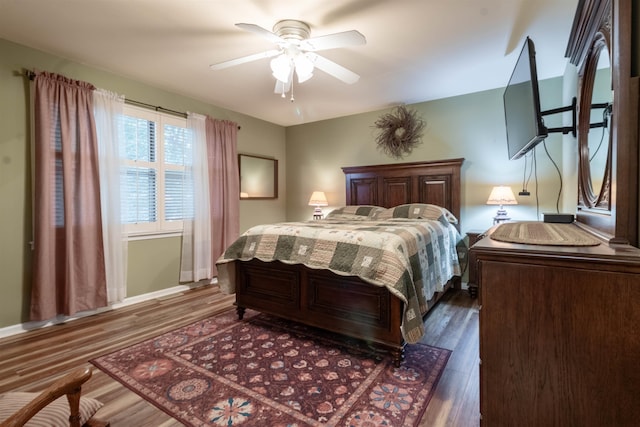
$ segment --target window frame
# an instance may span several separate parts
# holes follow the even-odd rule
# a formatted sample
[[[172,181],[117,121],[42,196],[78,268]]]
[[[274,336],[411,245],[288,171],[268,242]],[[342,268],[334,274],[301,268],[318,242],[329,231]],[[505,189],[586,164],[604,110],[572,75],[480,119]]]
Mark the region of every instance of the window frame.
[[[168,235],[182,235],[183,227],[183,220],[165,220],[165,171],[186,171],[188,167],[165,163],[164,126],[169,125],[187,129],[187,119],[185,118],[125,103],[123,110],[124,116],[137,118],[155,122],[155,162],[149,162],[137,160],[128,160],[123,151],[123,167],[142,167],[154,169],[156,173],[156,221],[150,222],[123,223],[127,236],[135,239],[159,237],[164,237]],[[127,195],[120,196],[124,199]]]

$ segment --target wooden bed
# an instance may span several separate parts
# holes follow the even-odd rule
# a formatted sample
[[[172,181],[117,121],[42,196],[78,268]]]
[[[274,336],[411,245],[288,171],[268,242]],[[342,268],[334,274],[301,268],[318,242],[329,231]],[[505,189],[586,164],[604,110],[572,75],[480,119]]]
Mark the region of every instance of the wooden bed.
[[[287,264],[276,261],[266,262],[255,259],[248,261],[235,261],[236,302],[238,315],[241,320],[247,308],[271,314],[366,341],[377,349],[389,352],[398,367],[404,356],[404,348],[406,344],[401,332],[403,302],[383,287],[373,286],[356,277],[345,277],[326,270],[312,269],[300,264]],[[460,170],[464,159],[354,167],[344,167],[347,205],[375,205],[387,208],[410,203],[427,203],[445,207],[458,218],[460,217]],[[451,286],[460,287],[460,277],[454,277],[441,293],[436,293],[429,302],[427,310],[421,313],[423,317],[429,310]]]

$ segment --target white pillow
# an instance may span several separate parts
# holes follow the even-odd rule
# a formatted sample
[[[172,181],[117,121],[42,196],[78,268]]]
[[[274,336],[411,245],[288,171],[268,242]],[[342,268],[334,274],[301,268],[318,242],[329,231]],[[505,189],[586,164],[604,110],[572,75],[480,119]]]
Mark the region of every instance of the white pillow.
[[[443,207],[431,204],[414,203],[412,204],[406,204],[387,209],[381,212],[377,212],[373,217],[374,220],[382,220],[394,218],[442,220],[456,225],[458,222],[457,218],[449,211]]]
[[[371,218],[377,213],[385,210],[385,208],[377,206],[369,205],[350,205],[337,208],[328,213],[325,218],[335,218],[346,219],[345,215],[357,216],[361,216]]]

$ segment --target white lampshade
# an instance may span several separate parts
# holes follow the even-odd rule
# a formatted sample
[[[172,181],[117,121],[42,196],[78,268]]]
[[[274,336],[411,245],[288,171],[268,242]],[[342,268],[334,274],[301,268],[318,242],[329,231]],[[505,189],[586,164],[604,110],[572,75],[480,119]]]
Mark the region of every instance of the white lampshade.
[[[311,206],[328,206],[328,202],[324,192],[320,191],[314,191],[312,194],[308,204]]]
[[[509,186],[494,186],[486,203],[486,204],[491,205],[516,205],[518,204],[513,192]]]
[[[291,75],[291,61],[289,56],[285,54],[282,54],[271,60],[270,64],[272,71],[274,77],[278,80],[284,83],[288,82]]]
[[[301,83],[309,79],[313,76],[314,65],[312,61],[304,54],[298,54],[294,60],[295,70],[298,77],[298,82]]]
[[[496,215],[493,219],[495,224],[512,219],[508,217],[507,212],[502,205],[516,205],[517,203],[513,192],[509,186],[495,186],[492,190],[486,204],[491,205],[499,205]]]
[[[321,219],[323,216],[320,206],[327,206],[328,202],[324,192],[320,191],[314,191],[311,196],[308,205],[316,207],[314,208],[313,219]]]

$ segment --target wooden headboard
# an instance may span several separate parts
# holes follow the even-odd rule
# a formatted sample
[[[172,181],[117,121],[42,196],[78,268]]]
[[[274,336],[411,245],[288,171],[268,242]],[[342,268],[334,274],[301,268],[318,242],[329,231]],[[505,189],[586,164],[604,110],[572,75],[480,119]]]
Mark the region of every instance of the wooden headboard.
[[[408,203],[426,203],[438,205],[446,208],[460,220],[461,178],[461,166],[464,158],[443,160],[367,166],[342,167],[346,180],[346,205],[375,205],[387,208]]]

